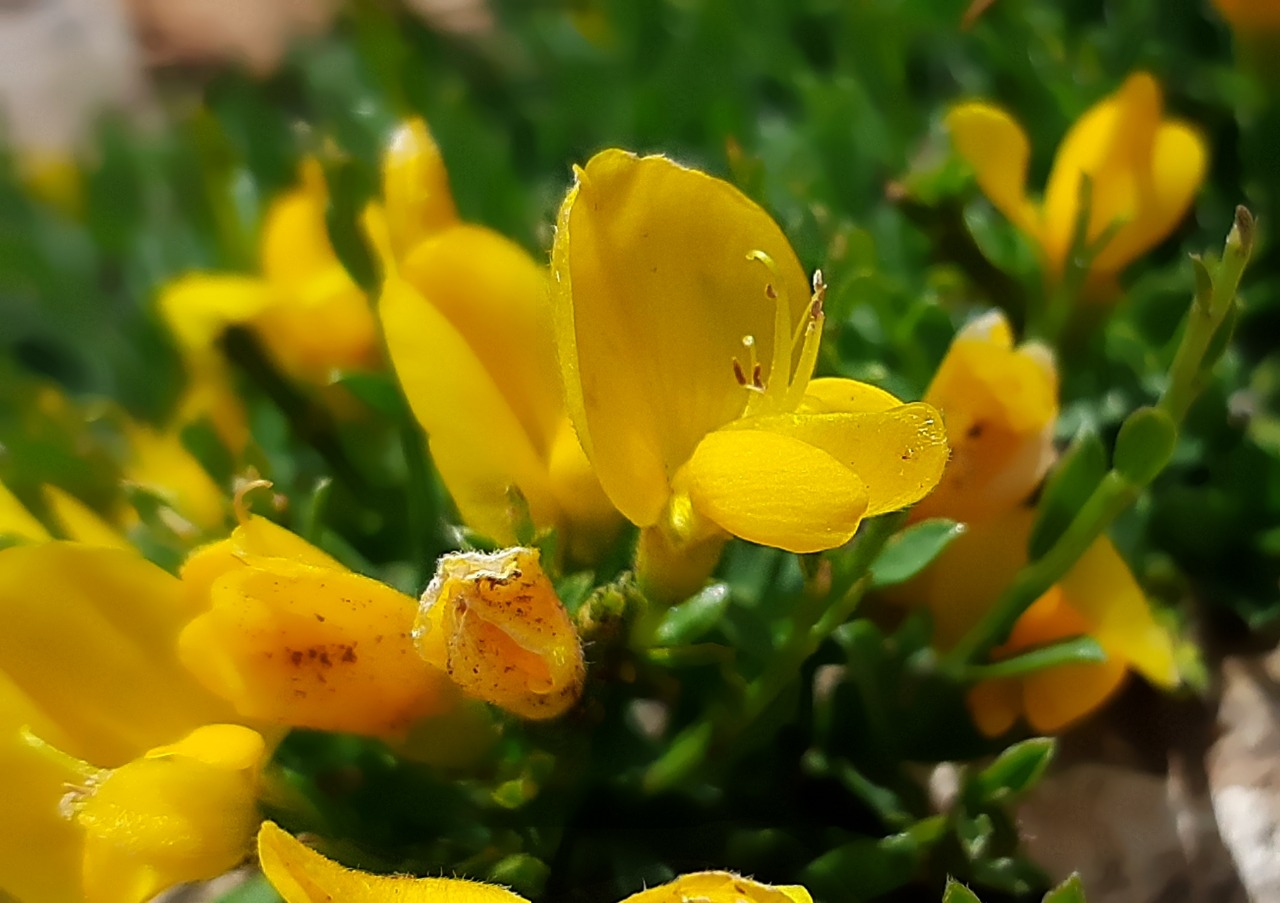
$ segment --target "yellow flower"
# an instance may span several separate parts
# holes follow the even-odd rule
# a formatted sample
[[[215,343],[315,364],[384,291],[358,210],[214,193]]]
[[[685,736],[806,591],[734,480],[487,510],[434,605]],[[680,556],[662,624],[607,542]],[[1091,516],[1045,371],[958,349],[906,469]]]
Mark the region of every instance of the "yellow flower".
[[[1270,30],[1280,28],[1280,2],[1276,0],[1214,0],[1214,5],[1225,20],[1237,31],[1246,32],[1256,30]]]
[[[261,250],[261,277],[200,273],[187,274],[165,287],[159,299],[159,309],[187,357],[194,377],[217,378],[218,368],[208,362],[219,335],[231,325],[251,325],[280,368],[296,378],[325,386],[334,371],[369,369],[378,364],[377,331],[367,298],[345,270],[330,243],[325,220],[327,189],[318,160],[306,159],[301,168],[301,185],[273,201],[263,223]]]
[[[65,537],[88,545],[131,550],[131,545],[119,529],[72,495],[55,486],[47,485],[41,488],[50,514]]]
[[[85,834],[83,876],[86,903],[142,903],[177,883],[214,878],[247,859],[260,819],[257,808],[258,777],[268,752],[260,734],[240,725],[216,724],[199,727],[177,742],[152,749],[116,769],[99,771],[83,767],[84,786],[70,794],[64,804]]]
[[[523,898],[501,887],[454,878],[416,878],[404,876],[378,876],[347,869],[313,851],[271,822],[264,822],[258,836],[259,858],[265,875],[287,903],[326,903],[337,899],[349,903],[433,903],[528,903]],[[623,903],[759,903],[811,903],[812,898],[802,886],[771,887],[727,872],[712,871],[683,875],[672,882],[631,895]]]
[[[296,535],[258,516],[245,517],[229,538],[198,549],[185,563],[181,574],[193,610],[201,612],[183,629],[178,645],[181,660],[207,689],[232,703],[242,716],[283,725],[356,733],[398,741],[418,718],[443,711],[452,705],[456,694],[446,675],[420,660],[412,636],[416,607],[414,600],[379,582],[354,573]]]
[[[378,308],[390,357],[411,408],[427,434],[435,464],[467,525],[502,545],[518,541],[510,489],[519,490],[535,527],[558,527],[566,534],[571,553],[590,558],[613,534],[619,519],[598,486],[565,414],[555,367],[546,274],[526,251],[490,229],[457,222],[440,153],[422,120],[410,120],[395,134],[383,160],[385,210],[372,206],[366,218],[371,237],[380,250],[386,272]]]
[[[684,549],[699,564],[669,588],[677,593],[701,583],[728,534],[795,552],[812,552],[840,545],[854,534],[862,518],[906,507],[926,495],[938,481],[948,453],[941,421],[932,406],[901,403],[885,392],[847,380],[811,380],[823,325],[820,278],[813,292],[785,236],[764,211],[729,184],[666,159],[607,149],[582,168],[560,211],[553,253],[557,340],[570,415],[604,490],[623,515],[642,528],[641,557],[653,555],[652,572],[678,567]]]
[[[158,430],[144,424],[129,422],[123,426],[128,450],[122,473],[124,479],[155,495],[165,503],[167,509],[162,509],[166,524],[180,536],[189,537],[201,532],[214,533],[221,531],[226,520],[227,496],[183,443],[179,432],[174,429]]]
[[[536,550],[516,547],[495,553],[457,553],[441,556],[435,576],[423,594],[414,632],[424,660],[447,672],[465,692],[529,719],[550,719],[569,709],[581,695],[585,674],[581,644],[572,621],[543,570]]]
[[[925,400],[941,410],[952,454],[937,489],[912,509],[912,519],[943,516],[970,523],[1007,510],[1030,496],[1055,459],[1053,436],[1058,413],[1058,378],[1050,350],[1033,342],[1014,349],[1011,328],[1002,314],[991,312],[965,326],[957,335],[925,394]]]
[[[21,736],[23,727],[72,757],[105,768],[115,768],[204,724],[233,720],[229,707],[202,689],[177,661],[176,638],[188,615],[179,581],[133,552],[61,542],[48,542],[0,550],[0,723],[0,770],[5,776],[5,818],[0,821],[0,889],[23,901],[82,900],[80,882],[84,836],[57,811],[69,773]]]
[[[1186,214],[1205,176],[1208,151],[1200,134],[1185,122],[1163,118],[1160,86],[1148,73],[1132,74],[1118,91],[1089,109],[1072,127],[1058,149],[1042,204],[1028,198],[1026,181],[1032,148],[1022,127],[1004,110],[979,102],[961,104],[949,111],[946,122],[957,152],[974,168],[979,186],[994,205],[1039,248],[1050,284],[1062,279],[1081,213],[1080,203],[1081,180],[1086,176],[1091,180],[1090,213],[1085,235],[1091,245],[1114,227],[1114,232],[1091,263],[1084,296],[1105,301],[1117,291],[1116,280],[1123,268],[1165,238]]]
[[[1174,687],[1178,682],[1172,638],[1154,619],[1143,592],[1108,538],[1101,536],[1063,578],[1020,617],[1007,643],[993,654],[998,659],[1080,634],[1095,638],[1108,657],[1104,663],[1055,666],[1023,676],[979,683],[971,691],[968,704],[978,727],[990,737],[1005,733],[1022,715],[1036,733],[1056,733],[1101,705],[1118,688],[1130,667],[1161,687]],[[1034,518],[1033,510],[1019,507],[976,525],[954,540],[911,588],[917,600],[927,606],[933,615],[938,648],[948,649],[989,609],[1027,560],[1026,545]]]

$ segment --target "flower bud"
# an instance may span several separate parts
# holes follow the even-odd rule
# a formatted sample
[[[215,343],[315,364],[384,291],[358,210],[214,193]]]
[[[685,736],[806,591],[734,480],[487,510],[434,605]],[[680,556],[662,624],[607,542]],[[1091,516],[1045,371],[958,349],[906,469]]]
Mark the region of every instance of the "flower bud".
[[[563,713],[577,701],[582,690],[585,674],[581,643],[568,614],[539,563],[539,551],[518,546],[495,553],[454,553],[441,557],[435,575],[422,597],[414,631],[420,653],[430,663],[447,672],[463,691],[528,719],[548,719]]]

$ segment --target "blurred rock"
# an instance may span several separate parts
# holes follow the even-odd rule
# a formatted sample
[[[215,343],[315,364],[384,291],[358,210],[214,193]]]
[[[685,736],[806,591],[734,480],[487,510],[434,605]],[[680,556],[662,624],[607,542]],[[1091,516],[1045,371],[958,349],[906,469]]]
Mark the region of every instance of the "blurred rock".
[[[147,92],[137,47],[121,0],[0,0],[0,115],[4,120],[5,139],[30,157],[69,155],[87,139],[93,119],[105,108],[136,109],[144,105]]]
[[[457,35],[476,35],[491,31],[494,27],[495,21],[487,0],[404,0],[406,6],[436,30]]]

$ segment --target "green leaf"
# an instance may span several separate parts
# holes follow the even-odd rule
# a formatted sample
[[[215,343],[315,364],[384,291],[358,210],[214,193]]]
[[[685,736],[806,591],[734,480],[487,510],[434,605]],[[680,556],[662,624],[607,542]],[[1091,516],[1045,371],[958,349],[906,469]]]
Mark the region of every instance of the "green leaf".
[[[948,877],[948,882],[943,895],[942,903],[981,903],[980,898],[966,886]]]
[[[333,382],[343,387],[375,412],[401,422],[408,416],[408,408],[397,383],[388,374],[369,373],[353,371],[340,374]]]
[[[902,583],[912,578],[926,567],[958,536],[966,530],[964,525],[948,519],[938,518],[923,521],[908,528],[890,539],[872,566],[872,588],[882,588]]]
[[[972,778],[969,789],[976,793],[977,797],[987,804],[1007,802],[1024,794],[1036,785],[1052,760],[1057,742],[1052,738],[1032,738],[1010,746],[998,756],[996,760]]]
[[[881,838],[859,838],[829,851],[811,862],[801,871],[799,882],[813,893],[815,898],[848,901],[865,901],[875,899],[905,885],[913,879],[920,865],[922,850],[916,839],[907,833]]]
[[[1117,471],[1137,486],[1145,486],[1151,483],[1167,464],[1172,455],[1178,436],[1177,425],[1165,410],[1154,407],[1143,407],[1135,411],[1125,419],[1118,434],[1114,454],[1114,466]]]
[[[1106,653],[1093,637],[1081,636],[1035,649],[1011,658],[988,664],[972,666],[965,670],[966,679],[972,681],[1017,677],[1048,668],[1069,664],[1093,664],[1105,662],[1107,658]]]
[[[1083,885],[1078,874],[1072,874],[1071,876],[1055,888],[1049,891],[1044,897],[1042,903],[1086,903],[1086,899]]]
[[[713,583],[687,600],[672,607],[666,612],[655,633],[656,644],[662,646],[671,646],[687,644],[695,641],[714,628],[729,605],[731,596],[728,585],[723,583]]]
[[[1097,434],[1091,429],[1086,428],[1079,433],[1049,479],[1043,491],[1029,541],[1029,553],[1032,560],[1036,560],[1048,551],[1067,527],[1084,501],[1100,483],[1107,471],[1107,454]]]

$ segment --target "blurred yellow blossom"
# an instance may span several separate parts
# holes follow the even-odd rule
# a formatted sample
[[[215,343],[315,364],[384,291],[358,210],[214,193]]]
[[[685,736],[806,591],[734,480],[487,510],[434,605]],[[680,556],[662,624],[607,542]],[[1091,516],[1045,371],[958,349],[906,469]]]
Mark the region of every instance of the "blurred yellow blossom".
[[[423,595],[414,631],[423,659],[448,673],[465,692],[529,719],[553,718],[571,707],[581,695],[585,674],[581,644],[573,623],[541,566],[537,550],[516,547],[495,553],[454,553],[441,556],[435,576]]]
[[[381,249],[385,279],[378,307],[389,354],[410,405],[427,435],[435,464],[467,525],[501,544],[514,544],[519,513],[510,492],[518,489],[535,527],[560,527],[576,557],[589,558],[609,540],[620,520],[598,485],[565,414],[555,367],[546,272],[524,249],[490,229],[458,222],[439,150],[422,120],[409,120],[394,135],[383,159],[384,207],[372,206],[365,219],[374,242]]]
[[[241,725],[213,724],[199,727],[177,742],[154,748],[118,768],[99,770],[80,762],[81,784],[65,797],[62,806],[84,832],[83,883],[86,903],[142,903],[171,886],[184,882],[211,879],[240,864],[248,856],[260,819],[257,807],[258,777],[268,751],[261,735]]]
[[[162,509],[167,525],[181,537],[190,537],[198,533],[216,533],[222,529],[227,517],[227,496],[183,443],[179,432],[173,428],[161,430],[136,422],[126,422],[123,428],[128,448],[122,471],[122,477],[157,497],[165,503],[167,510]]]
[[[941,411],[952,453],[937,489],[912,509],[912,519],[942,516],[970,523],[1005,511],[1029,496],[1055,460],[1053,436],[1058,413],[1058,377],[1051,350],[1033,342],[1014,348],[1011,327],[1002,314],[993,311],[969,323],[958,333],[925,394],[925,400]]]
[[[992,654],[998,659],[1070,637],[1086,635],[1096,640],[1108,657],[1105,662],[1059,665],[1020,677],[981,682],[970,691],[969,706],[978,727],[992,737],[1007,732],[1022,715],[1036,733],[1055,733],[1097,708],[1118,688],[1130,667],[1161,687],[1174,687],[1179,681],[1172,637],[1153,617],[1144,594],[1108,537],[1100,537],[1059,583],[1042,596],[1020,618],[1007,642]],[[989,609],[1028,559],[1027,543],[1034,517],[1032,508],[1015,507],[992,519],[973,526],[957,538],[910,588],[916,601],[928,607],[934,620],[938,648],[949,649]]]
[[[1272,30],[1280,28],[1280,0],[1213,0],[1215,6],[1223,18],[1238,32],[1248,32],[1256,30]]]
[[[413,599],[377,581],[352,572],[298,536],[262,518],[248,515],[227,539],[200,548],[189,557],[181,572],[188,599],[197,615],[182,632],[178,645],[182,660],[207,689],[232,703],[240,715],[285,725],[363,734],[400,740],[414,720],[452,707],[457,694],[446,675],[420,659],[411,636],[417,607]]]
[[[45,485],[42,491],[51,516],[65,537],[88,545],[125,549],[130,549],[131,545],[120,529],[75,497],[56,486]]]
[[[22,737],[23,728],[70,756],[102,768],[116,768],[205,724],[234,720],[230,707],[202,689],[182,667],[176,655],[177,636],[188,615],[179,581],[133,552],[64,542],[46,542],[0,550],[0,714],[0,768],[5,776],[5,818],[0,821],[0,889],[23,901],[79,901],[84,834],[59,814],[58,803],[74,774]]]
[[[728,183],[660,157],[642,157],[607,149],[582,168],[560,211],[553,253],[557,341],[569,408],[580,439],[608,496],[625,516],[643,529],[639,559],[649,591],[675,597],[696,589],[714,566],[721,545],[730,535],[795,552],[813,552],[841,545],[851,537],[863,518],[913,505],[937,484],[948,453],[938,413],[929,404],[902,404],[885,392],[847,380],[811,381],[824,321],[820,277],[811,287],[784,235],[767,213]]]
[[[4,484],[0,481],[0,537],[31,542],[39,542],[52,538],[46,528]]]
[[[319,161],[308,158],[301,166],[301,184],[272,201],[261,229],[261,277],[205,273],[189,273],[166,286],[159,297],[159,309],[187,357],[190,373],[201,391],[216,394],[217,381],[224,378],[219,368],[208,360],[219,337],[231,325],[250,325],[278,365],[293,377],[321,385],[329,384],[334,371],[376,368],[379,358],[376,326],[366,296],[343,267],[329,241],[325,218],[328,194]]]
[[[1102,100],[1078,118],[1059,146],[1042,203],[1029,198],[1026,184],[1031,155],[1030,141],[1022,128],[1006,111],[982,102],[961,103],[948,113],[946,121],[956,150],[973,168],[980,186],[993,205],[1038,246],[1049,282],[1055,285],[1063,277],[1081,216],[1081,181],[1090,179],[1089,218],[1083,235],[1090,246],[1114,230],[1091,264],[1083,289],[1085,298],[1108,300],[1118,292],[1117,279],[1123,268],[1164,239],[1187,213],[1205,177],[1208,151],[1202,136],[1184,121],[1164,118],[1161,88],[1151,75],[1139,72],[1130,76],[1116,93]]]
[[[967,527],[922,574],[894,595],[931,611],[937,648],[951,649],[986,613],[1028,560],[1028,540],[1036,512],[1026,505],[1056,458],[1052,439],[1059,408],[1057,370],[1047,349],[1031,343],[1015,348],[1011,329],[1003,316],[992,312],[970,323],[957,335],[925,396],[942,410],[953,454],[937,491],[913,510],[913,517],[944,517],[966,522]],[[1042,596],[1018,620],[1008,641],[992,655],[1001,658],[1082,634],[1094,638],[1107,654],[1106,662],[1049,667],[1022,677],[980,683],[970,692],[969,705],[979,729],[993,737],[1008,731],[1022,714],[1036,732],[1056,732],[1104,703],[1131,667],[1162,687],[1177,684],[1172,637],[1155,621],[1143,593],[1108,538],[1100,537],[1059,583]]]
[[[404,876],[380,876],[348,869],[313,851],[271,822],[264,822],[258,834],[258,852],[264,874],[287,903],[326,903],[337,899],[349,903],[428,903],[435,900],[450,903],[528,903],[523,898],[504,888],[457,878],[416,878]],[[793,903],[812,903],[812,897],[802,886],[768,886],[728,872],[712,871],[683,875],[673,881],[630,896],[623,903]]]

